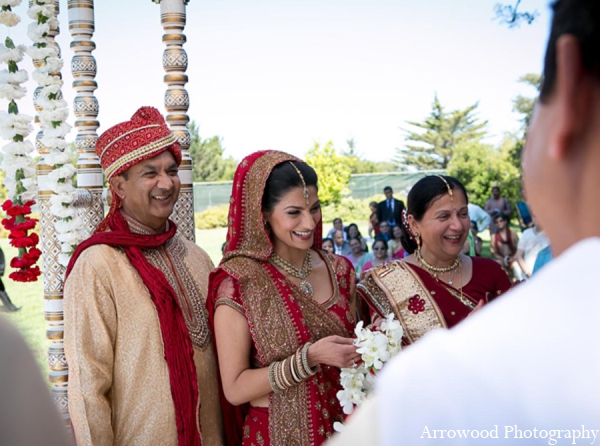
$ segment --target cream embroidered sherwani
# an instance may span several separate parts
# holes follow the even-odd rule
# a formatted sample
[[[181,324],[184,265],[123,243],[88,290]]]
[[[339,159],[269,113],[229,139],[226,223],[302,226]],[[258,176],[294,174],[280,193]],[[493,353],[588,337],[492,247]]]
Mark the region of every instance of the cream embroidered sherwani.
[[[69,366],[69,411],[78,445],[177,445],[177,431],[167,363],[164,357],[163,344],[158,317],[148,291],[137,272],[127,258],[123,249],[100,245],[95,245],[85,250],[78,259],[64,287],[65,349]],[[209,273],[214,267],[207,254],[194,244],[175,236],[162,247],[143,251],[152,265],[162,270],[177,295],[194,348],[194,361],[198,377],[199,405],[198,417],[203,445],[221,445],[223,438],[215,359],[213,354],[205,307]],[[132,232],[149,233],[148,229],[128,219]]]

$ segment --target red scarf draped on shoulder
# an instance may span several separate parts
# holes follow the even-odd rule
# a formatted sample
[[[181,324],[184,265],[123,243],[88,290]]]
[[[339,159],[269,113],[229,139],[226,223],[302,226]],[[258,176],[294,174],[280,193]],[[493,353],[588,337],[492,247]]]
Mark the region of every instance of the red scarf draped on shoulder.
[[[143,254],[142,249],[151,249],[160,247],[175,235],[176,225],[169,220],[169,230],[161,234],[144,235],[132,233],[125,218],[117,210],[107,220],[110,231],[96,233],[78,246],[69,263],[65,276],[65,281],[81,253],[90,246],[101,244],[123,248],[132,265],[136,269],[149,292],[158,314],[164,347],[165,357],[169,371],[171,391],[174,405],[179,446],[201,445],[196,416],[199,397],[196,371],[193,359],[194,353],[188,330],[175,293],[162,271],[151,265]]]

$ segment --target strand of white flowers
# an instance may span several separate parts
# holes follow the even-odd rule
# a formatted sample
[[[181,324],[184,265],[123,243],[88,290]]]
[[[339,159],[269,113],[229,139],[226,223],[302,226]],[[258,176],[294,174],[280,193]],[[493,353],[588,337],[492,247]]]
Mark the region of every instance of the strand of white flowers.
[[[58,27],[58,21],[55,15],[54,0],[36,0],[29,9],[27,14],[35,21],[28,26],[28,34],[34,44],[27,50],[31,58],[46,62],[33,72],[33,78],[42,89],[36,100],[37,104],[42,110],[39,115],[43,136],[40,142],[51,150],[45,157],[46,164],[57,167],[48,174],[49,185],[55,194],[50,197],[50,212],[58,218],[56,225],[57,237],[62,246],[58,259],[59,263],[66,266],[72,253],[83,237],[82,231],[83,223],[75,208],[71,205],[78,195],[72,181],[77,169],[72,164],[71,156],[66,150],[67,144],[64,138],[71,128],[66,122],[68,110],[66,101],[58,97],[63,83],[57,74],[63,68],[63,62],[54,46],[50,45],[48,37],[49,29]]]
[[[7,189],[9,200],[25,202],[35,198],[37,193],[37,183],[35,177],[35,162],[30,155],[34,150],[33,144],[25,139],[33,130],[31,123],[32,117],[19,113],[16,101],[24,97],[27,90],[21,85],[29,79],[26,70],[18,69],[17,64],[21,62],[26,49],[25,45],[14,45],[11,39],[7,38],[4,44],[0,42],[0,64],[6,64],[8,68],[0,70],[0,98],[9,100],[9,113],[0,111],[0,138],[11,141],[2,147],[3,158],[0,166],[5,172],[4,184]],[[20,17],[12,11],[13,7],[19,6],[22,0],[0,0],[0,23],[10,28],[20,23]]]

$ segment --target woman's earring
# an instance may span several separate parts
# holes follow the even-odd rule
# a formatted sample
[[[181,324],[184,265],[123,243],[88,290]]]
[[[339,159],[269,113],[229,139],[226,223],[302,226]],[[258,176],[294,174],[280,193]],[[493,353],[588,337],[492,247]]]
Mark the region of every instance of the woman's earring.
[[[421,241],[419,233],[415,233],[415,240],[417,244],[417,251],[419,251],[420,253],[421,245]]]
[[[267,234],[271,235],[271,229],[269,224],[263,216],[262,218],[263,226]]]

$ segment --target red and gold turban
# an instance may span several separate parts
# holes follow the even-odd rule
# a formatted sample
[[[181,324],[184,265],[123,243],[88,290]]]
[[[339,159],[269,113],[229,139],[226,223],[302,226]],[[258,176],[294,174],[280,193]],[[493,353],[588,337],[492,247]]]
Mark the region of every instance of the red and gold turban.
[[[163,117],[158,110],[152,107],[142,107],[132,116],[131,120],[116,125],[105,131],[98,139],[96,145],[96,152],[99,157],[107,179],[110,180],[113,176],[121,174],[135,164],[158,155],[167,150],[171,152],[179,165],[181,161],[181,150],[176,138],[167,125]]]
[[[179,166],[182,158],[180,146],[176,138],[167,125],[163,117],[158,110],[152,107],[142,107],[135,112],[130,121],[120,123],[108,129],[98,138],[95,149],[99,158],[107,180],[124,172],[134,165],[167,151],[171,152]],[[121,207],[121,199],[112,191],[112,203],[108,214],[98,227],[95,232],[107,231],[108,227],[108,221],[115,211]]]

